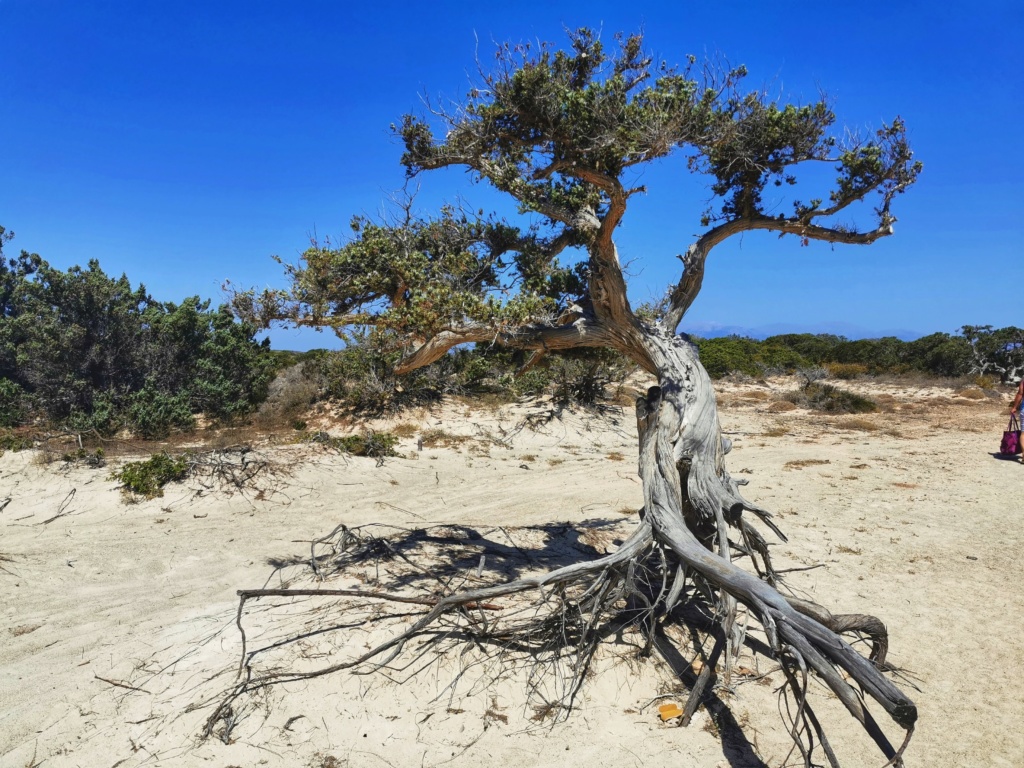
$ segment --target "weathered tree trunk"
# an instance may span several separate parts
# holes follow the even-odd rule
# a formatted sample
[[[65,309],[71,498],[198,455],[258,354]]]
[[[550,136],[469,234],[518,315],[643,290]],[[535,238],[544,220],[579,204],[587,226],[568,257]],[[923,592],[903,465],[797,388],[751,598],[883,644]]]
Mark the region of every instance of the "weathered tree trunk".
[[[640,472],[643,480],[646,519],[650,522],[655,540],[671,551],[682,565],[722,592],[723,627],[731,645],[737,640],[730,630],[737,600],[761,621],[772,647],[788,671],[808,668],[817,673],[892,760],[897,754],[872,719],[859,693],[845,681],[838,670],[842,669],[902,727],[911,731],[917,716],[916,706],[880,672],[885,648],[876,644],[873,660],[865,659],[818,618],[830,623],[835,630],[857,629],[884,639],[884,630],[873,632],[881,624],[871,617],[833,617],[815,604],[787,600],[769,583],[731,563],[728,527],[736,529],[747,543],[751,559],[760,551],[768,576],[773,574],[764,546],[749,546],[751,539],[761,539],[741,514],[748,509],[770,524],[768,512],[744,500],[723,465],[728,444],[723,442],[711,383],[693,348],[684,338],[653,333],[644,336],[646,354],[657,365],[659,384],[636,403],[640,448]]]

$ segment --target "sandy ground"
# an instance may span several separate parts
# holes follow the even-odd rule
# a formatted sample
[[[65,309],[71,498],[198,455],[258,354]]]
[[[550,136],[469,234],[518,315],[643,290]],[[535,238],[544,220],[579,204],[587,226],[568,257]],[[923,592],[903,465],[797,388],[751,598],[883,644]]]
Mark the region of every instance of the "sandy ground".
[[[403,456],[383,464],[311,448],[276,447],[266,455],[291,472],[263,478],[263,494],[206,489],[195,483],[168,487],[165,497],[126,506],[106,470],[40,463],[33,452],[7,453],[0,462],[0,537],[0,766],[453,766],[659,765],[728,766],[784,765],[790,745],[776,693],[782,679],[752,641],[729,690],[718,690],[714,718],[703,709],[688,729],[658,720],[656,696],[684,691],[658,656],[638,662],[629,637],[610,637],[567,722],[539,721],[521,673],[495,681],[455,648],[439,659],[410,649],[406,670],[357,676],[345,672],[284,684],[236,703],[230,729],[222,719],[212,739],[199,739],[203,724],[234,681],[242,644],[235,623],[238,588],[317,586],[307,569],[310,543],[339,525],[391,524],[412,530],[434,524],[457,525],[474,565],[473,541],[534,551],[554,565],[603,553],[634,526],[642,497],[636,469],[633,413],[567,414],[538,428],[514,431],[527,412],[522,406],[475,412],[460,403],[433,410],[404,416]],[[1024,466],[995,457],[1008,399],[960,396],[949,389],[853,382],[845,385],[879,397],[886,411],[861,417],[823,416],[772,404],[795,382],[778,380],[720,385],[723,427],[735,444],[727,462],[734,477],[749,479],[745,495],[775,512],[790,541],[772,546],[778,568],[791,568],[788,586],[836,611],[878,614],[890,629],[890,660],[904,670],[904,685],[920,707],[919,724],[906,756],[910,766],[1024,766],[1024,691],[1019,670],[1024,644],[1018,625],[1024,610],[1021,526]],[[310,637],[281,648],[275,662],[323,665],[366,648],[377,632],[333,599],[250,602],[245,618],[251,650],[306,631]],[[856,725],[819,686],[811,696],[844,765],[869,766],[884,762]],[[416,451],[417,438],[433,428],[466,438]],[[357,579],[324,581],[323,588],[373,583],[365,569]],[[317,627],[349,620],[351,631],[312,634]],[[472,584],[474,568],[467,561],[461,581]]]

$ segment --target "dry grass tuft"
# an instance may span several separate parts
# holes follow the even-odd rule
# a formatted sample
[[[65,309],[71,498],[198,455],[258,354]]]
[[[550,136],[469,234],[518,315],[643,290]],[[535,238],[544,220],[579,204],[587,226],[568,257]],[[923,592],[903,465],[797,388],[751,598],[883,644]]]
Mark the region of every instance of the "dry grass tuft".
[[[827,465],[831,463],[831,460],[813,459],[804,459],[802,460],[795,460],[787,462],[783,465],[783,469],[801,469],[808,466]]]
[[[410,422],[394,425],[389,431],[396,436],[400,438],[408,438],[413,436],[419,432],[419,428],[414,424]]]
[[[473,439],[468,436],[451,433],[439,428],[426,430],[422,434],[422,443],[424,447],[457,447]]]
[[[614,461],[625,461],[625,456],[620,452],[611,452],[605,457],[608,459]]]
[[[986,395],[980,388],[974,387],[970,387],[965,389],[955,392],[955,396],[971,400],[982,400],[986,399]]]
[[[768,427],[761,433],[763,436],[770,437],[781,437],[786,435],[790,432],[786,427],[776,424]]]
[[[797,409],[798,406],[794,403],[787,401],[776,401],[769,404],[766,410],[771,413],[779,413],[788,412]]]
[[[834,426],[840,429],[848,430],[871,431],[876,431],[880,429],[878,425],[868,419],[864,418],[855,417],[838,420],[840,421],[835,422]]]

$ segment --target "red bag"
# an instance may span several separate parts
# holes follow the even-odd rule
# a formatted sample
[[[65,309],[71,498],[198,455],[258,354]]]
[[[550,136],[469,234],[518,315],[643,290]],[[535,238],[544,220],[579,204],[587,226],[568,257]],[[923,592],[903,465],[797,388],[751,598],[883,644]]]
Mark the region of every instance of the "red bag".
[[[1021,429],[1016,414],[1011,414],[1010,421],[1006,429],[1003,433],[1000,449],[1001,455],[1013,455],[1022,453],[1021,438]]]

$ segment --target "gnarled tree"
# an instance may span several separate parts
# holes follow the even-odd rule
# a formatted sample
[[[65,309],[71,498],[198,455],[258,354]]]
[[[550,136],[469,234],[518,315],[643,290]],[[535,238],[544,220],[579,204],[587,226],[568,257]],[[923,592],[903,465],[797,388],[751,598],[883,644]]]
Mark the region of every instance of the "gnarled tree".
[[[825,100],[803,106],[779,103],[761,90],[743,91],[744,69],[674,68],[652,61],[639,35],[618,37],[611,51],[588,29],[579,29],[565,51],[549,46],[500,46],[494,67],[458,106],[422,117],[406,116],[396,130],[406,146],[402,161],[410,177],[441,168],[459,168],[517,200],[526,227],[446,209],[434,220],[405,219],[383,224],[356,219],[352,241],[337,247],[316,244],[291,271],[291,290],[237,294],[235,306],[249,317],[319,326],[370,325],[395,333],[408,347],[398,369],[407,372],[437,360],[456,345],[481,341],[545,354],[580,347],[609,347],[632,359],[659,381],[637,404],[640,467],[645,503],[639,527],[615,553],[534,578],[445,596],[406,632],[337,668],[386,663],[400,653],[405,641],[452,612],[506,595],[542,588],[591,617],[609,616],[625,600],[645,606],[649,623],[670,617],[691,583],[712,602],[718,643],[687,704],[692,714],[722,651],[728,665],[741,635],[735,620],[738,602],[758,619],[799,703],[793,734],[809,766],[815,737],[833,765],[837,760],[802,691],[809,672],[824,681],[894,764],[901,760],[867,710],[870,698],[910,734],[916,718],[916,706],[883,674],[886,639],[883,624],[869,616],[834,616],[822,607],[781,594],[765,540],[746,512],[782,537],[769,512],[742,497],[724,462],[731,445],[721,434],[712,386],[693,345],[676,330],[700,290],[706,261],[715,247],[732,236],[756,230],[833,243],[866,245],[893,233],[892,202],[920,173],[899,118],[866,137],[833,137],[834,114]],[[674,154],[684,157],[690,171],[710,177],[713,200],[701,218],[704,231],[681,255],[681,278],[669,289],[656,317],[639,317],[629,301],[615,236],[634,196],[646,190],[629,182],[644,165]],[[836,175],[831,187],[809,201],[791,200],[788,212],[776,213],[775,198],[796,184],[796,170],[808,164],[832,166]],[[856,204],[871,211],[872,226],[859,229],[839,221]],[[871,658],[862,657],[841,635],[861,631],[874,640]],[[655,558],[660,588],[640,589],[636,575]],[[558,261],[568,252],[582,255],[572,268]],[[752,570],[741,569],[735,556],[750,558]]]

